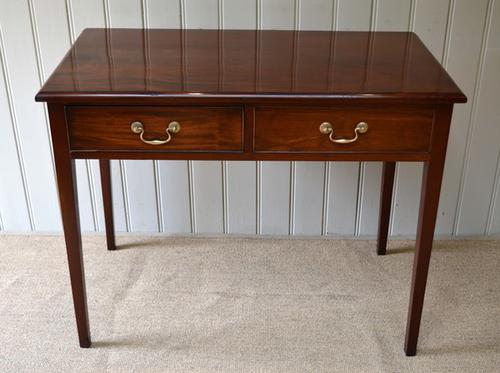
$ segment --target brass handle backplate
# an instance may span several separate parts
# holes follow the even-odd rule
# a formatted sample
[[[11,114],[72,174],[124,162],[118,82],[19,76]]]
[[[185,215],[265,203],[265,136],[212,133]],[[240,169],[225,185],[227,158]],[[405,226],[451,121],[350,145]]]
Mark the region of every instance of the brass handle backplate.
[[[368,124],[365,122],[359,122],[356,126],[354,130],[355,137],[348,139],[341,139],[343,138],[338,139],[333,137],[334,133],[333,127],[330,122],[324,122],[320,125],[319,130],[322,134],[329,135],[329,140],[334,143],[343,144],[353,143],[358,140],[358,134],[362,133],[366,133],[368,130]]]
[[[140,135],[140,138],[144,143],[152,145],[162,145],[170,142],[172,138],[172,134],[176,134],[180,132],[181,126],[179,122],[175,121],[170,122],[166,129],[167,139],[148,139],[150,140],[144,138],[144,134],[145,132],[143,123],[139,121],[135,121],[131,123],[131,128],[132,132]]]

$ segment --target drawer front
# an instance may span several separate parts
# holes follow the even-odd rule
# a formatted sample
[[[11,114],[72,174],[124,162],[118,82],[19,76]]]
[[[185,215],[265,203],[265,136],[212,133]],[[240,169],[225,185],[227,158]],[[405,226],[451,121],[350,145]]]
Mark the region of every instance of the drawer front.
[[[319,107],[304,108],[290,107],[286,108],[256,107],[255,112],[255,132],[254,151],[259,152],[297,152],[310,153],[319,152],[323,153],[334,152],[428,152],[433,124],[433,110],[429,108],[416,109],[366,108],[331,108]],[[367,132],[357,131],[358,138],[352,142],[356,136],[355,128],[361,121],[367,124]],[[326,122],[323,126],[324,133],[320,132],[320,126]],[[336,140],[352,140],[343,143]]]
[[[142,106],[130,107],[111,106],[95,107],[74,106],[66,108],[66,116],[68,124],[70,140],[70,146],[72,150],[117,150],[132,151],[136,150],[167,151],[211,152],[222,151],[243,151],[243,111],[239,107],[146,107]],[[177,122],[178,126],[173,128],[171,122]],[[130,126],[135,122],[135,133]],[[142,130],[137,125],[142,125]]]

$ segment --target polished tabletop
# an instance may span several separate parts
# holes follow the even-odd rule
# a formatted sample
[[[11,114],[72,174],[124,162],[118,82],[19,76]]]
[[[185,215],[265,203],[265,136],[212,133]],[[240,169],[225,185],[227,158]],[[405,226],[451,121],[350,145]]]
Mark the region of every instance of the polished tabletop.
[[[241,30],[91,29],[85,29],[38,94],[37,101],[76,101],[99,96],[113,98],[141,96],[188,99],[192,97],[220,98],[224,97],[248,99],[260,97],[342,98],[352,100],[387,100],[453,103],[466,101],[465,96],[415,33],[401,32],[353,32]]]

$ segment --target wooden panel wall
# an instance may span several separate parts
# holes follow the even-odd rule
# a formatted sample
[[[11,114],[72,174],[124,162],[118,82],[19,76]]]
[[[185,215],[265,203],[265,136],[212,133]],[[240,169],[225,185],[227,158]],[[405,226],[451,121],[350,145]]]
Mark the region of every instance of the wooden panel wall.
[[[440,235],[492,235],[500,233],[500,107],[497,94],[500,85],[500,0],[140,0],[43,0],[12,1],[0,0],[0,218],[0,230],[7,232],[26,231],[61,231],[46,107],[33,101],[33,96],[81,31],[85,27],[234,28],[345,30],[409,30],[417,33],[469,97],[467,105],[457,105],[454,113],[437,228]],[[362,162],[294,162],[112,161],[115,218],[118,230],[144,232],[327,235],[375,235],[378,215],[381,164]],[[422,168],[420,164],[402,163],[397,166],[391,234],[413,236],[415,232]],[[77,171],[83,231],[102,231],[104,227],[98,165],[96,161],[77,161]],[[185,66],[189,70],[189,55]]]

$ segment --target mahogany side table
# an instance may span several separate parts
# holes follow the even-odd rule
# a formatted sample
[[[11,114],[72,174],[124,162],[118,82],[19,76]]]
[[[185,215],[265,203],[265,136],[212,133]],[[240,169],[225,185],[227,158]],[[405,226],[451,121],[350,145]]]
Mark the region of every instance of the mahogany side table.
[[[423,304],[453,104],[466,101],[466,97],[414,33],[396,32],[240,31],[235,30],[86,29],[81,35],[37,95],[36,101],[47,101],[71,283],[80,347],[91,346],[87,309],[81,238],[78,215],[74,159],[100,159],[108,250],[115,249],[112,213],[109,159],[121,159],[360,161],[383,161],[383,171],[377,253],[385,254],[395,166],[396,161],[413,161],[425,163],[404,351],[409,355],[415,355]]]

